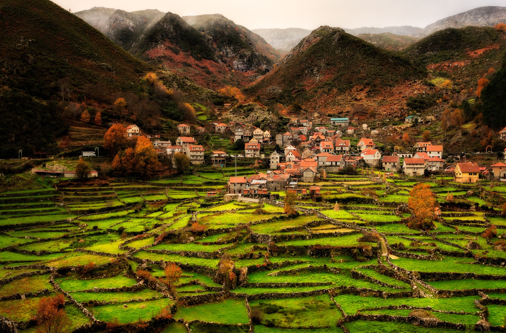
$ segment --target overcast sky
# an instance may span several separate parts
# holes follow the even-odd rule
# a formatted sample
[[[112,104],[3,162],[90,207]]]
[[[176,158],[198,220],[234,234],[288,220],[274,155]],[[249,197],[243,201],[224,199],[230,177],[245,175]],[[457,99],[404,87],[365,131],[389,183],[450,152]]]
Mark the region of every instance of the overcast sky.
[[[51,0],[59,5],[74,12],[91,8],[96,6],[122,9],[128,11],[147,9],[157,9],[164,12],[172,12],[181,16],[219,13],[239,24],[251,29],[264,28],[287,28],[292,27],[314,29],[322,25],[345,28],[374,27],[409,25],[420,27],[424,27],[440,19],[481,6],[506,6],[506,0],[253,0],[153,0]]]

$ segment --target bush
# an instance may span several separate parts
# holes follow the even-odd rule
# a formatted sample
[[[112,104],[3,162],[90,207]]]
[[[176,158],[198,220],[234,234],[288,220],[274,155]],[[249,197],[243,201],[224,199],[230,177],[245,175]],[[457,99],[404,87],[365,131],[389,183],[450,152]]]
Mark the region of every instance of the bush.
[[[263,319],[263,312],[258,308],[253,308],[251,311],[251,319],[253,324],[255,324],[260,325]]]

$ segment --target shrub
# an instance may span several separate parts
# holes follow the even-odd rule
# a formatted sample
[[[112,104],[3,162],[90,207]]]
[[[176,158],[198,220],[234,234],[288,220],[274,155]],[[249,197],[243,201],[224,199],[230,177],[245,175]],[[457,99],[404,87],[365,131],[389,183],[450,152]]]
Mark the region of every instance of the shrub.
[[[253,308],[251,311],[251,319],[253,324],[255,324],[260,325],[263,319],[263,312],[258,308]]]
[[[481,236],[486,239],[489,240],[495,237],[497,237],[497,230],[495,225],[492,225],[484,231]]]

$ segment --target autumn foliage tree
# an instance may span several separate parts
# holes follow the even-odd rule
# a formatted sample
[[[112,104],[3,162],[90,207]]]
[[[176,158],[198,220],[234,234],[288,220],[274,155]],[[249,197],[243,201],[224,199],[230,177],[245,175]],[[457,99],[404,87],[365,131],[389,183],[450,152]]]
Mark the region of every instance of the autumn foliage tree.
[[[177,265],[175,263],[169,262],[169,264],[168,262],[164,271],[165,275],[165,278],[160,280],[165,284],[166,284],[169,289],[169,291],[174,298],[176,296],[176,292],[175,285],[179,280],[181,278],[182,272],[181,268]]]
[[[487,85],[489,82],[489,80],[485,78],[480,78],[478,82],[478,86],[476,94],[479,97],[481,97],[481,94],[483,90]]]
[[[188,168],[190,164],[190,162],[188,156],[182,153],[175,153],[173,156],[174,163],[177,171],[180,173],[184,173]]]
[[[97,112],[94,120],[95,125],[101,126],[102,124],[101,112]]]
[[[153,175],[158,167],[158,161],[157,154],[150,140],[145,137],[139,137],[135,149],[135,167],[136,173],[142,177],[149,177]]]
[[[82,159],[80,159],[77,165],[75,170],[76,176],[78,179],[83,180],[88,178],[91,171],[92,171],[91,166]]]
[[[408,223],[408,227],[419,230],[430,230],[436,227],[433,222],[436,200],[435,196],[430,189],[430,184],[420,183],[415,186],[410,192],[410,195],[408,203],[408,207],[412,210],[413,214],[410,219],[412,220]]]
[[[45,297],[40,299],[37,310],[36,319],[38,325],[38,332],[45,333],[62,333],[71,331],[71,324],[72,324],[64,310],[65,302],[63,294],[59,294],[54,297]]]
[[[128,140],[127,139],[127,133],[125,128],[120,124],[113,124],[109,129],[104,136],[104,148],[109,151],[113,154],[117,154],[122,149],[126,148]]]
[[[293,191],[287,191],[284,200],[284,213],[290,216],[298,215],[297,211],[291,206],[295,203],[295,202],[297,198],[297,194]]]
[[[88,110],[84,110],[82,114],[81,115],[81,121],[87,123],[89,123],[90,119],[90,112],[89,114]]]
[[[219,92],[219,93],[228,97],[234,98],[240,102],[243,102],[245,98],[245,97],[239,88],[231,86],[227,86],[217,91]]]
[[[179,109],[183,112],[183,119],[185,119],[187,121],[192,122],[196,120],[196,113],[193,107],[188,103],[179,103],[178,105]]]
[[[424,141],[430,141],[431,135],[430,136],[430,131],[427,130],[423,132],[422,139]]]
[[[214,277],[213,280],[215,282],[223,285],[226,290],[234,289],[237,282],[237,277],[234,272],[235,264],[229,254],[223,254],[218,264],[218,268]]]
[[[408,133],[404,133],[403,136],[402,140],[405,144],[409,145],[411,141],[411,138]]]

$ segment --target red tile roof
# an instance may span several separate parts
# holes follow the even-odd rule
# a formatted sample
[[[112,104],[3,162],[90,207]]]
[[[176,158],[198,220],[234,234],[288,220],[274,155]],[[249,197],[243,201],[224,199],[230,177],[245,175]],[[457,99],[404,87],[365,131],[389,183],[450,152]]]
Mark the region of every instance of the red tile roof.
[[[245,149],[252,150],[259,150],[260,148],[260,144],[258,143],[248,143],[245,145]]]
[[[382,160],[383,163],[398,163],[399,161],[399,156],[384,156]]]
[[[247,183],[247,181],[246,177],[242,177],[238,176],[240,177],[230,177],[229,183],[234,184],[243,184]]]
[[[506,167],[506,164],[505,164],[501,162],[497,163],[493,165],[492,164],[492,168],[497,167]]]
[[[337,139],[335,142],[335,146],[338,147],[338,146],[343,147],[349,147],[350,145],[350,140],[345,140]]]
[[[191,127],[188,125],[184,124],[180,124],[176,127]]]
[[[192,137],[179,137],[180,141],[182,141],[184,143],[189,143],[196,142],[194,138]]]
[[[461,172],[466,173],[477,173],[480,171],[479,168],[478,164],[472,163],[473,162],[470,162],[466,163],[457,163],[457,165],[460,169]]]
[[[202,145],[189,145],[188,148],[191,151],[204,151],[204,149]]]
[[[443,146],[441,145],[430,145],[426,147],[427,152],[443,152]]]
[[[363,151],[362,154],[363,155],[374,155],[379,151],[375,149],[367,149]]]
[[[328,157],[327,156],[326,162],[341,162],[343,157],[342,155],[332,155]]]
[[[429,158],[429,160],[427,161],[434,162],[442,162],[446,161],[436,156],[433,157]]]
[[[408,165],[412,165],[425,164],[425,160],[422,158],[406,158],[405,160],[404,158],[404,163]]]

